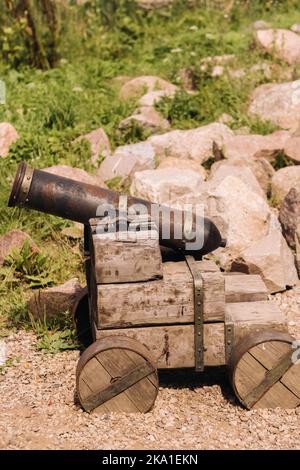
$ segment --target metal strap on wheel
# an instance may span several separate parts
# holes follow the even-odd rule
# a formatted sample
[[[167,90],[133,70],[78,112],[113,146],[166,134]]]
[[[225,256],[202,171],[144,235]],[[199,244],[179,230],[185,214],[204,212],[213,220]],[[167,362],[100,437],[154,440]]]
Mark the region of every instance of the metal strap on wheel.
[[[194,334],[195,356],[195,368],[196,372],[202,372],[204,369],[204,338],[203,315],[203,279],[195,260],[194,257],[189,255],[185,257],[187,263],[193,278],[194,290],[194,313],[195,317],[194,322]]]

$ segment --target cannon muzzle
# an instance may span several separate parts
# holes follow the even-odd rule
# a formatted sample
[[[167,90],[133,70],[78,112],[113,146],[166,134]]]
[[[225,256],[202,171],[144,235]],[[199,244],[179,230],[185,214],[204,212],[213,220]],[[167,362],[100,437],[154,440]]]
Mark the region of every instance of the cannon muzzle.
[[[99,209],[110,205],[118,212],[120,205],[120,194],[111,190],[88,184],[52,174],[46,171],[33,169],[21,162],[18,168],[9,199],[8,206],[26,207],[82,223],[87,225],[89,220],[99,215]],[[193,215],[192,218],[191,229],[195,235],[192,239],[184,229],[185,219],[187,212],[174,209],[130,196],[127,196],[127,209],[137,204],[143,206],[154,215],[154,219],[159,229],[161,245],[200,257],[226,244],[215,224],[207,218]],[[193,240],[201,240],[201,246],[193,249]],[[164,215],[169,214],[169,219]],[[184,230],[180,230],[179,224]],[[165,224],[169,224],[169,228]]]

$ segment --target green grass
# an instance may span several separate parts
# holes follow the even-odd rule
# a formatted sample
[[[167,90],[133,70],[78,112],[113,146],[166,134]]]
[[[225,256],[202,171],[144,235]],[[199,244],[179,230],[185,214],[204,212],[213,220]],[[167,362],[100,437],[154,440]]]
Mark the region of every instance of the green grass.
[[[121,133],[118,128],[121,120],[129,116],[136,106],[135,100],[121,101],[118,96],[119,85],[111,79],[117,76],[158,75],[180,86],[174,99],[165,99],[157,107],[162,114],[170,120],[172,128],[188,129],[215,121],[223,112],[233,116],[232,127],[248,126],[252,132],[265,134],[275,130],[271,124],[249,116],[247,112],[249,95],[259,84],[279,80],[286,66],[254,46],[250,24],[257,19],[268,21],[275,27],[289,27],[298,20],[300,7],[296,1],[239,1],[227,17],[220,9],[212,10],[201,7],[186,7],[176,1],[172,7],[149,12],[134,8],[132,3],[98,0],[80,8],[73,6],[68,16],[63,18],[62,59],[58,68],[42,72],[21,64],[17,70],[0,60],[0,79],[5,81],[7,89],[7,105],[0,105],[0,122],[7,121],[14,125],[21,136],[6,159],[0,159],[0,194],[1,216],[0,235],[12,228],[19,228],[29,233],[40,248],[40,272],[32,274],[23,273],[20,261],[24,260],[24,253],[18,255],[0,270],[0,317],[2,332],[7,328],[33,328],[40,335],[38,325],[33,325],[26,308],[26,303],[34,288],[49,280],[49,285],[63,282],[72,276],[84,277],[82,261],[77,244],[62,236],[61,232],[70,222],[46,215],[24,210],[7,208],[7,200],[18,162],[25,160],[37,169],[61,163],[76,166],[92,172],[89,146],[83,142],[74,142],[77,136],[102,126],[108,134],[113,147],[146,139],[147,134],[136,126]],[[203,72],[200,67],[203,57],[234,53],[236,57],[234,67],[247,69],[260,62],[276,65],[277,69],[269,81],[261,74],[248,74],[243,79],[212,78],[209,70]],[[69,320],[65,320],[58,326],[44,325],[44,338],[40,345],[42,349],[55,349],[47,332],[70,330]],[[195,90],[193,96],[181,89],[181,69],[191,70]],[[110,186],[119,190],[119,181],[111,180]],[[27,279],[30,275],[37,277],[33,280]],[[276,165],[286,164],[278,160]]]

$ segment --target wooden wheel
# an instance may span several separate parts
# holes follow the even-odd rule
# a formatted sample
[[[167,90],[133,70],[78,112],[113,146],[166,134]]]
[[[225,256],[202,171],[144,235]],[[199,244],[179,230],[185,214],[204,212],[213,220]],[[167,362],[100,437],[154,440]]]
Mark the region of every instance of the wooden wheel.
[[[231,382],[237,397],[244,406],[249,409],[282,407],[280,408],[296,408],[300,403],[300,370],[299,355],[294,346],[292,337],[286,333],[269,330],[249,335],[241,339],[237,346],[234,347],[228,364]]]
[[[112,411],[123,412],[147,412],[153,407],[158,391],[158,378],[155,364],[147,348],[136,340],[123,336],[109,336],[98,340],[86,349],[79,360],[76,373],[77,391],[80,402],[85,411],[108,412]]]

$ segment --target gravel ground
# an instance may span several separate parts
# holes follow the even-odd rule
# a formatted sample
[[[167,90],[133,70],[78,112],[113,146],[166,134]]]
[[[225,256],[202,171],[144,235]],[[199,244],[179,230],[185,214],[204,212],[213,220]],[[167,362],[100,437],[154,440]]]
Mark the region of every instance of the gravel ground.
[[[20,357],[20,362],[8,368],[5,375],[0,375],[0,448],[5,449],[300,449],[300,407],[292,410],[269,410],[247,411],[237,403],[228,383],[225,368],[214,369],[197,376],[189,371],[169,372],[160,376],[161,386],[154,409],[146,415],[128,414],[90,415],[83,412],[74,400],[75,370],[78,358],[78,351],[66,352],[54,355],[46,354],[36,351],[34,345],[36,340],[33,334],[21,331],[5,339],[8,356],[12,358]],[[290,332],[300,339],[300,285],[294,289],[274,297],[288,317]]]

